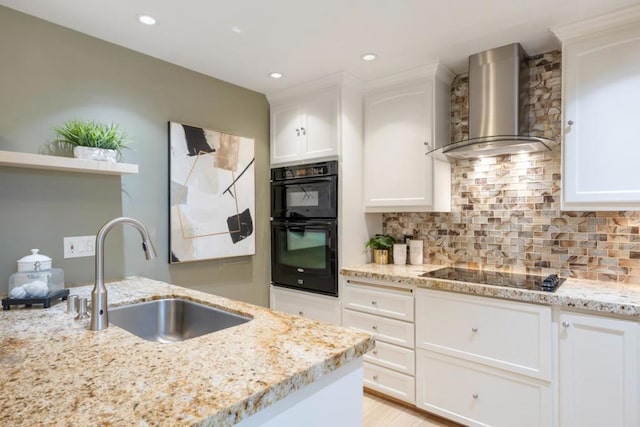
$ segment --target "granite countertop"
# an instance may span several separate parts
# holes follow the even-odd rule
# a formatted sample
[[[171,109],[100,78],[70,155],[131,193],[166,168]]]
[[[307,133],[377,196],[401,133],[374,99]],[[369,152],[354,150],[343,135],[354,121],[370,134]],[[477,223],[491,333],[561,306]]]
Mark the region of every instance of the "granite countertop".
[[[0,424],[6,426],[59,424],[84,425],[203,425],[230,426],[255,413],[334,370],[356,359],[374,347],[374,341],[370,335],[232,300],[144,278],[131,278],[107,284],[109,307],[165,297],[177,297],[204,303],[254,318],[247,323],[181,342],[159,343],[146,341],[114,325],[103,331],[88,331],[88,321],[77,321],[66,310],[66,302],[48,308],[15,308],[0,313]],[[89,298],[92,287],[71,288],[71,293]]]
[[[369,279],[375,279],[430,289],[435,289],[535,303],[565,307],[629,317],[640,321],[640,285],[612,283],[568,278],[554,293],[478,284],[440,279],[419,277],[420,274],[446,267],[441,265],[395,265],[367,264],[342,268],[339,274]]]

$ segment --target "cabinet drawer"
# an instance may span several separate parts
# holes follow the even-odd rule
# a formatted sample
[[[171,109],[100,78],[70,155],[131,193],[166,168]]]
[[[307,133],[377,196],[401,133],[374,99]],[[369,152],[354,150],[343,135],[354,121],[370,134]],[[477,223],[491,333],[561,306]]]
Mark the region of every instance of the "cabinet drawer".
[[[343,312],[343,325],[349,327],[374,334],[376,340],[398,345],[412,349],[414,346],[414,325],[411,323],[358,312],[346,309]]]
[[[415,404],[415,377],[393,371],[379,366],[374,365],[365,361],[364,364],[364,386],[390,396],[410,403]]]
[[[298,315],[315,320],[328,322],[336,324],[340,324],[340,304],[337,298],[335,298],[288,290],[271,286],[270,308],[276,310],[291,314]]]
[[[550,384],[542,381],[529,379],[452,357],[417,349],[417,366],[416,379],[418,386],[416,393],[418,407],[468,425],[479,426],[548,426],[552,425],[552,397]]]
[[[415,371],[415,352],[412,350],[392,344],[388,344],[377,340],[375,349],[364,355],[365,361],[375,364],[403,373],[410,375],[414,375]]]
[[[414,321],[414,300],[412,290],[402,291],[385,290],[360,285],[348,280],[346,285],[344,286],[343,301],[345,308],[361,311],[401,320],[410,321]]]
[[[419,289],[416,293],[417,332],[416,339],[418,347],[451,355],[547,380],[551,378],[551,308],[545,306],[473,296],[455,294],[447,292]]]

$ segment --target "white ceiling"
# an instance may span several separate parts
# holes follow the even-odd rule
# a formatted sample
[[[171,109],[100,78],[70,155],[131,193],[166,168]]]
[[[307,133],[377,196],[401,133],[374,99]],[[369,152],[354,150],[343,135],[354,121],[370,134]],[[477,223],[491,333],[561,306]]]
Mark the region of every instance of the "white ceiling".
[[[519,41],[530,55],[560,47],[548,28],[637,4],[639,0],[315,0],[0,0],[0,4],[81,32],[262,93],[270,93],[342,70],[366,81],[421,66],[438,59],[457,73],[466,72],[468,54]],[[135,18],[142,13],[156,17],[158,24],[152,27],[142,26]],[[373,62],[363,62],[359,57],[365,52],[375,52],[380,56]],[[272,70],[285,74],[283,79],[275,80],[267,76]]]

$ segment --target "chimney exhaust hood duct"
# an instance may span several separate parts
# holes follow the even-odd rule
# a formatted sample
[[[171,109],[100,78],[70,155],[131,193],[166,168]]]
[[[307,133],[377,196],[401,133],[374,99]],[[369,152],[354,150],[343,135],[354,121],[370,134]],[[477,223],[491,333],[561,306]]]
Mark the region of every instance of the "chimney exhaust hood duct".
[[[526,54],[520,44],[516,43],[474,54],[469,59],[469,139],[441,147],[443,153],[452,158],[472,158],[530,152],[549,151],[555,142],[549,139],[529,136],[530,122],[524,108],[530,100],[529,88],[530,74]]]

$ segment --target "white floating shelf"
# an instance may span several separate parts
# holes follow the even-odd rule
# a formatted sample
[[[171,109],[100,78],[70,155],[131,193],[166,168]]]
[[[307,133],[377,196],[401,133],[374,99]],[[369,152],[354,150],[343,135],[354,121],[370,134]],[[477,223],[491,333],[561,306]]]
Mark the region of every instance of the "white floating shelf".
[[[113,175],[134,174],[138,173],[138,164],[114,163],[65,157],[7,151],[0,151],[0,166],[6,166],[13,167],[76,172]]]

